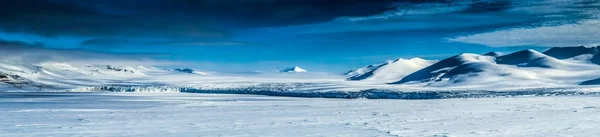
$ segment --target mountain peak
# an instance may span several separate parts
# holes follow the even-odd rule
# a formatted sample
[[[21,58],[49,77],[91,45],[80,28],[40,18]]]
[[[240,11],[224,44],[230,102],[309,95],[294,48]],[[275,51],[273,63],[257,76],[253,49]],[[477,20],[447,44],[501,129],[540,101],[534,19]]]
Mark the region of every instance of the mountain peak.
[[[297,66],[293,66],[295,67],[289,67],[281,70],[278,72],[306,72],[308,71]]]

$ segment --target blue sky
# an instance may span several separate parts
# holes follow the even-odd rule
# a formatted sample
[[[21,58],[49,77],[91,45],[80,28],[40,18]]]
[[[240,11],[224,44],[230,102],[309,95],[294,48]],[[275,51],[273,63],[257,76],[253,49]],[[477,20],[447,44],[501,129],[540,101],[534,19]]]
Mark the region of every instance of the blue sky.
[[[462,52],[481,53],[492,51],[507,52],[530,48],[541,50],[554,46],[594,45],[600,43],[597,39],[600,26],[597,20],[598,1],[546,0],[519,1],[515,0],[486,1],[393,0],[375,0],[371,1],[351,0],[254,0],[201,0],[197,1],[185,0],[162,1],[158,0],[139,1],[93,0],[84,1],[70,0],[25,0],[21,1],[0,1],[0,41],[16,41],[39,46],[48,49],[67,49],[135,56],[146,54],[153,59],[167,61],[186,62],[180,66],[167,67],[189,67],[212,71],[271,71],[290,66],[300,66],[310,71],[339,72],[391,59],[419,57],[427,59],[442,59]]]

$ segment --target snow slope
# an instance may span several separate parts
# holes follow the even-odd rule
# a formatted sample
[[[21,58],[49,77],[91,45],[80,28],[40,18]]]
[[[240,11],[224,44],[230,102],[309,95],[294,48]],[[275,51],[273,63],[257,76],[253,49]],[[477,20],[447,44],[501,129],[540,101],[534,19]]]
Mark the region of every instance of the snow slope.
[[[530,49],[526,50],[523,50],[519,51],[509,54],[497,57],[496,62],[499,64],[518,65],[521,65],[538,59],[543,58],[552,58],[537,51]]]
[[[551,68],[563,68],[568,67],[569,63],[565,62],[566,61],[559,60],[555,58],[551,57],[547,56],[549,57],[541,57],[530,61],[523,65],[525,67],[532,67]]]
[[[474,62],[495,62],[493,57],[474,54],[468,53],[457,55],[443,60],[422,69],[410,74],[403,78],[399,81],[394,82],[391,84],[400,84],[410,82],[420,82],[435,81],[440,79],[440,77],[453,68],[462,65]]]
[[[130,66],[118,67],[107,65],[80,65],[74,66],[70,64],[62,62],[45,62],[34,64],[21,64],[13,62],[0,62],[0,73],[11,75],[14,77],[19,77],[28,81],[26,86],[22,84],[20,87],[43,87],[49,89],[66,89],[90,86],[94,86],[108,84],[112,82],[116,82],[144,77],[148,77],[148,76],[135,68]]]
[[[380,65],[371,65],[364,68],[360,68],[354,72],[366,71],[364,73],[355,75],[348,78],[348,80],[367,80],[372,81],[391,82],[400,79],[409,74],[426,67],[434,63],[436,61],[431,61],[418,58],[404,59],[400,58]]]
[[[429,86],[445,87],[450,86],[467,86],[471,88],[493,87],[510,86],[534,86],[541,83],[537,83],[528,82],[524,83],[521,81],[529,81],[537,79],[537,74],[517,69],[511,66],[499,65],[494,63],[488,62],[471,62],[463,64],[451,69],[444,74],[433,82],[428,85]]]
[[[534,50],[528,49],[530,50],[523,50],[519,51],[509,54],[497,57],[496,61],[499,64],[515,65],[525,67],[531,67],[552,68],[557,69],[566,68],[570,67],[571,64],[565,61],[557,59]]]

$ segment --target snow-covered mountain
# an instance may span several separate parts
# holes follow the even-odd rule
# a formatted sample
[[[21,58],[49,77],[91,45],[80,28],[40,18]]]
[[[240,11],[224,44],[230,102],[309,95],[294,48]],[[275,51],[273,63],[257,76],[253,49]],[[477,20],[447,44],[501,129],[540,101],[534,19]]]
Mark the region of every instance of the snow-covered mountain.
[[[578,46],[574,47],[554,47],[549,49],[544,52],[543,53],[549,56],[559,59],[566,59],[571,58],[582,55],[589,54],[593,55],[594,54],[598,53],[600,49],[600,47],[589,47],[581,46]]]
[[[523,50],[519,51],[509,54],[497,57],[496,61],[497,61],[498,64],[502,64],[515,65],[526,67],[534,67],[553,68],[564,67],[567,63],[564,61],[555,58],[544,54],[534,50],[529,49],[527,50]]]
[[[504,55],[494,52],[489,52],[482,55],[467,53],[457,55],[440,61],[430,65],[425,65],[420,69],[415,69],[413,73],[406,74],[403,76],[381,73],[383,69],[390,66],[393,62],[376,65],[371,65],[352,71],[346,74],[353,74],[347,80],[369,81],[369,78],[378,77],[390,78],[390,84],[397,84],[432,87],[452,87],[456,86],[467,87],[471,87],[492,86],[496,87],[517,86],[529,87],[539,85],[549,86],[586,84],[585,85],[598,83],[596,79],[600,77],[600,66],[589,62],[600,63],[600,54],[596,54],[596,47],[568,47],[564,48],[552,48],[546,52],[559,56],[564,59],[559,59],[531,49],[518,51]],[[387,69],[387,71],[402,70],[400,69]],[[405,64],[398,66],[408,66]]]
[[[453,68],[470,63],[477,62],[482,62],[495,63],[494,57],[489,56],[484,56],[475,54],[467,53],[462,54],[458,55],[440,61],[436,63],[410,74],[395,82],[390,83],[393,84],[400,84],[410,82],[420,82],[435,81],[440,80],[441,77]],[[476,69],[472,71],[477,71]]]
[[[285,68],[279,71],[280,72],[306,72],[308,71],[297,66],[293,66],[295,67],[291,67]]]
[[[352,71],[348,74],[353,74],[347,80],[367,80],[388,82],[403,78],[405,76],[418,70],[426,67],[436,62],[437,61],[431,61],[418,58],[404,59],[400,58],[392,61],[389,61],[385,63],[377,65],[371,65]]]
[[[523,65],[531,61],[538,60],[536,59],[548,57],[549,56],[545,55],[544,54],[534,50],[529,49],[527,50],[523,50],[512,53],[505,55],[497,57],[496,61],[497,61],[498,64],[519,65]]]
[[[474,87],[489,86],[522,86],[527,87],[539,85],[551,86],[552,85],[576,85],[582,82],[586,84],[593,84],[595,81],[586,81],[596,77],[600,77],[600,66],[593,64],[588,61],[574,60],[561,60],[544,54],[534,50],[522,50],[512,53],[496,57],[487,55],[467,54],[462,54],[448,58],[413,73],[391,84],[409,84],[427,86],[443,87],[452,86]]]

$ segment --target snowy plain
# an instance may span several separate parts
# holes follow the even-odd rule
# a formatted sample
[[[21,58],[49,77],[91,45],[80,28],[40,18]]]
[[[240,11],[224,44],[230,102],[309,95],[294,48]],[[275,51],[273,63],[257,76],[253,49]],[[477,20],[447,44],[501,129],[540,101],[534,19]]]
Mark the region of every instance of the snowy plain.
[[[72,136],[157,136],[190,137],[205,136],[209,137],[226,136],[345,136],[448,136],[529,136],[549,137],[568,136],[596,136],[600,134],[597,129],[600,125],[600,96],[525,97],[499,98],[484,98],[421,100],[388,100],[352,99],[297,98],[247,95],[219,94],[162,93],[59,93],[14,92],[0,94],[0,136],[4,137]]]

